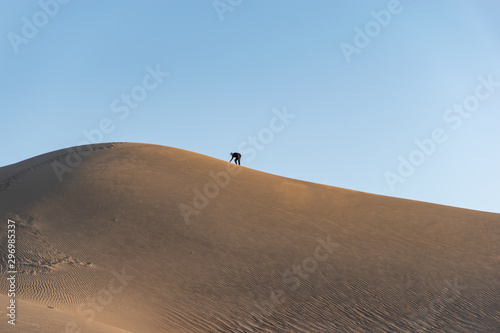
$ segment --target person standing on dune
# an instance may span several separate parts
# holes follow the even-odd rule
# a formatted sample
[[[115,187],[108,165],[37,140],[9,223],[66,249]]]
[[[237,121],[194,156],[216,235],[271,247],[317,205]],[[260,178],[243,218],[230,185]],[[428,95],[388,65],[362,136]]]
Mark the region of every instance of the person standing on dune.
[[[231,152],[230,154],[232,157],[230,161],[228,162],[232,162],[233,159],[235,159],[235,164],[241,165],[240,161],[241,159],[241,154],[236,152]]]

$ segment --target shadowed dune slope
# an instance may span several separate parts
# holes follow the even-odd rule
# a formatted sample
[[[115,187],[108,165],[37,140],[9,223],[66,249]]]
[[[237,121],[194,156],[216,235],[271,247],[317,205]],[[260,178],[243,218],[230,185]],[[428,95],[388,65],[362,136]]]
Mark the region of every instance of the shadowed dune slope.
[[[101,327],[111,327],[108,331],[154,332],[500,332],[500,215],[368,194],[285,178],[229,164],[225,161],[173,148],[145,144],[115,143],[80,147],[83,158],[64,150],[43,155],[0,169],[1,266],[3,276],[6,272],[6,225],[9,218],[16,221],[18,271],[17,276],[18,322],[26,332],[45,332],[40,327],[53,326],[52,332],[100,332]],[[7,281],[2,277],[0,286],[2,304],[6,305]],[[53,167],[65,171],[60,182]],[[6,327],[5,310],[0,328]]]

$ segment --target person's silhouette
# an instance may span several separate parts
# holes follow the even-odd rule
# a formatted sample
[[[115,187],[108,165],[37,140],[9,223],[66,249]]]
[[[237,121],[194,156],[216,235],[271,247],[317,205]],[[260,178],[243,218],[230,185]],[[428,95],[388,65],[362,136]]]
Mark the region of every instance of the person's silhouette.
[[[235,164],[241,165],[240,160],[241,162],[241,154],[236,152],[232,152],[230,154],[231,156],[231,160],[228,162],[232,162],[233,159],[235,159]]]

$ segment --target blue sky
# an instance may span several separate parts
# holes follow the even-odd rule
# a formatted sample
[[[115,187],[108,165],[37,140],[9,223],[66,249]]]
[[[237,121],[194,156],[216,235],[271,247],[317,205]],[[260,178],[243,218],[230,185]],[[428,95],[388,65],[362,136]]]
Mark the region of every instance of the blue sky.
[[[241,151],[244,166],[278,175],[367,192],[500,213],[500,83],[500,2],[453,0],[386,1],[232,0],[165,1],[41,0],[41,1],[0,1],[0,97],[2,119],[0,165],[7,165],[47,152],[80,144],[87,139],[85,133],[93,133],[89,139],[100,142],[128,141],[173,146],[228,161],[230,151]],[[285,112],[291,116],[283,122],[274,117]],[[98,128],[104,120],[105,133]]]

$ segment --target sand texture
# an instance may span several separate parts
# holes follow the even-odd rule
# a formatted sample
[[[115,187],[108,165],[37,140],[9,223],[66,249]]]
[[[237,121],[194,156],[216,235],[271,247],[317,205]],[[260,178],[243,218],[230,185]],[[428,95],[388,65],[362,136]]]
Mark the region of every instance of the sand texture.
[[[500,215],[374,195],[280,177],[239,166],[228,169],[229,162],[178,149],[146,144],[114,143],[83,147],[81,161],[65,149],[0,168],[0,233],[1,237],[0,332],[132,332],[136,333],[183,332],[500,332]],[[16,327],[7,323],[8,290],[6,238],[8,218],[16,222],[17,302]],[[66,165],[69,160],[73,165],[60,182],[53,165]]]

